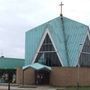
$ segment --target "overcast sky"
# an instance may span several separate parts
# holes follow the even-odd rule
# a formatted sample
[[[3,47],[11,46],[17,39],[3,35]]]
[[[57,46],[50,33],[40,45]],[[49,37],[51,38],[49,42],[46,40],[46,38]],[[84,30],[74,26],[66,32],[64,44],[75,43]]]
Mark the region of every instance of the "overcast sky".
[[[59,5],[61,1],[61,0],[0,0],[0,56],[4,55],[6,57],[23,58],[25,57],[25,32],[31,29],[32,28],[44,23],[54,18],[58,17],[60,13],[60,9]],[[63,14],[64,16],[75,20],[83,23],[89,26],[90,26],[90,0],[62,0],[63,3],[64,3],[63,10]]]

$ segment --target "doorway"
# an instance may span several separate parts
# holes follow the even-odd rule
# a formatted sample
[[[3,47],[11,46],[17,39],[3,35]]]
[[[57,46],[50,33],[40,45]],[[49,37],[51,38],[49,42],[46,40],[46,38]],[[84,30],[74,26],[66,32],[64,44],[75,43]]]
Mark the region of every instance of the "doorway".
[[[35,71],[35,84],[38,85],[49,85],[50,73],[50,71],[44,70],[38,70],[40,71]]]

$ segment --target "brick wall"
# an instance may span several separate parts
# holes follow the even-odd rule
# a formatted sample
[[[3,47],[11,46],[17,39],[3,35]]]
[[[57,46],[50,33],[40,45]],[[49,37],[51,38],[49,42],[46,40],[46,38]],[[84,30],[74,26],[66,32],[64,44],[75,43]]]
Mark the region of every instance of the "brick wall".
[[[78,82],[80,86],[90,86],[90,68],[78,68],[80,69],[76,68],[64,68],[66,67],[62,68],[58,67],[53,67],[50,74],[50,85],[57,86],[76,86]],[[18,68],[17,70],[17,74],[16,78],[17,76],[16,83],[19,84],[23,84],[28,85],[35,84],[35,71],[33,69],[29,68],[23,71],[22,69]]]
[[[19,84],[23,84],[23,70],[21,68],[17,68],[16,73],[16,83]]]
[[[35,84],[35,73],[33,69],[29,68],[25,70],[24,71],[24,84],[27,85]]]
[[[80,86],[90,86],[90,68],[78,68],[80,69],[76,68],[63,68],[53,67],[51,72],[50,79],[50,84],[56,86],[76,86],[77,84],[78,82]]]

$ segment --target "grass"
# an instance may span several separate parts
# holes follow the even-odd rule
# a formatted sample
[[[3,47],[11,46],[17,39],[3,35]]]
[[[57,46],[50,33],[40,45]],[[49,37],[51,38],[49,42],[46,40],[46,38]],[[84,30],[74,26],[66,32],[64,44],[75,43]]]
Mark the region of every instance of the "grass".
[[[78,87],[80,88],[76,87],[69,87],[65,89],[68,90],[90,90],[90,87]]]
[[[59,88],[55,90],[90,90],[90,87],[78,87],[80,88],[76,87],[65,87],[67,88],[59,89]]]

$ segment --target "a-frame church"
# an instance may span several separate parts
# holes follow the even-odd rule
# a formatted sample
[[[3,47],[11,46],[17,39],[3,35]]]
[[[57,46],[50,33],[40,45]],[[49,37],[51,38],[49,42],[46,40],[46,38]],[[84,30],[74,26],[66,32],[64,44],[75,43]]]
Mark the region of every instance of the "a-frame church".
[[[59,86],[68,86],[72,85],[73,86],[77,85],[77,82],[81,84],[82,86],[83,82],[84,81],[79,81],[78,76],[83,79],[84,78],[88,77],[87,76],[83,76],[82,77],[83,73],[90,72],[89,68],[88,70],[86,69],[85,68],[90,67],[90,35],[89,28],[88,26],[76,21],[70,19],[63,16],[61,12],[61,15],[58,17],[43,24],[26,32],[25,51],[25,65],[22,70],[20,69],[17,70],[17,82],[20,84],[47,84]],[[82,74],[80,74],[81,76],[77,73],[77,66],[80,67],[85,67],[84,70],[82,69],[80,69]],[[90,84],[90,78],[87,78],[88,82],[87,84],[85,82],[85,85],[87,85]],[[90,73],[86,74],[90,77]],[[64,68],[64,69],[61,68],[65,67]],[[70,78],[72,79],[69,79]]]
[[[26,46],[25,51],[26,49],[25,56],[25,64],[26,66],[34,63],[38,63],[46,65],[51,67],[55,66],[66,67],[76,67],[78,65],[78,61],[80,66],[90,66],[89,60],[90,54],[89,56],[90,50],[90,42],[89,27],[83,24],[67,18],[65,17],[58,17],[54,19],[33,29],[29,31],[26,32]],[[80,59],[83,58],[82,60]],[[87,62],[86,60],[87,57]]]

